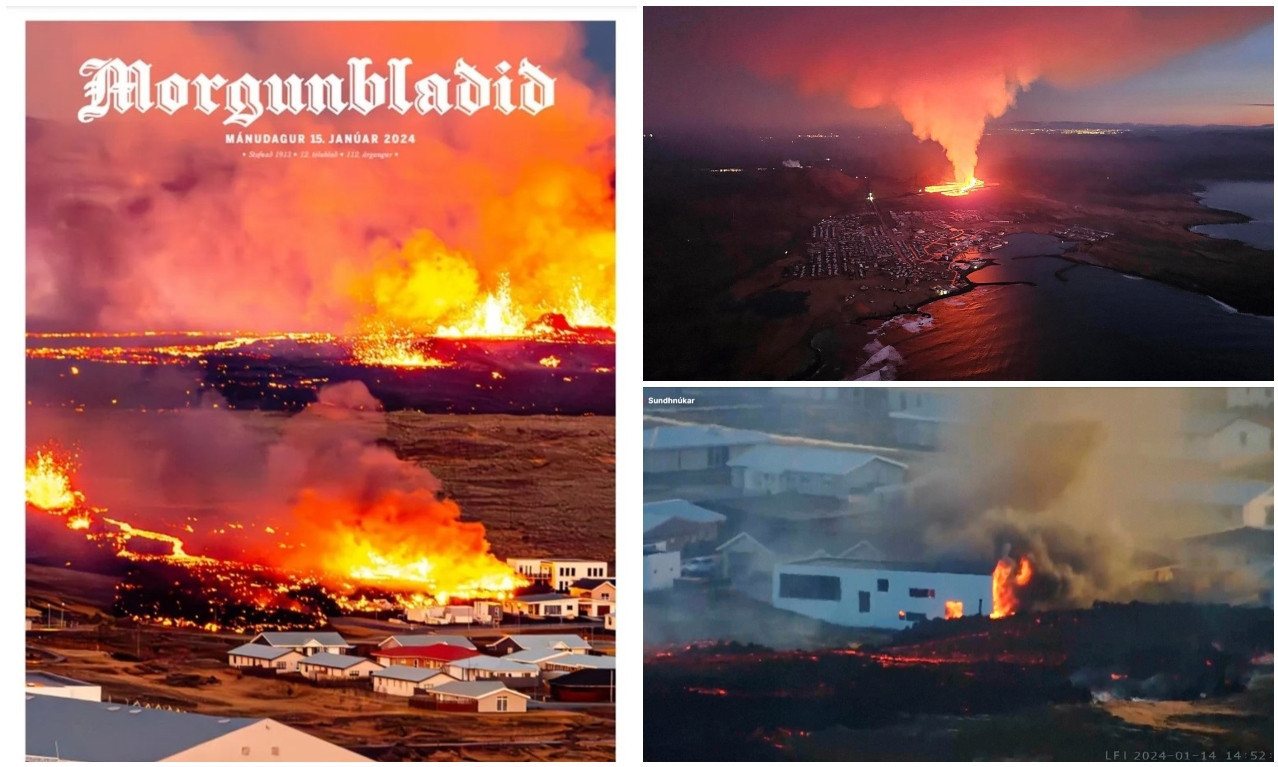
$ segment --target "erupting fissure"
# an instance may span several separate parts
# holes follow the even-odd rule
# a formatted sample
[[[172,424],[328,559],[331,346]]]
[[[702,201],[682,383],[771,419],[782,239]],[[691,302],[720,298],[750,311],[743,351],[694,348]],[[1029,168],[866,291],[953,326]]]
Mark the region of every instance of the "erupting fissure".
[[[308,495],[300,511],[323,513],[323,518],[338,521],[333,529],[317,529],[310,546],[281,544],[279,554],[291,569],[280,568],[276,562],[241,562],[188,553],[184,539],[107,516],[107,509],[91,505],[75,485],[76,457],[51,442],[29,454],[26,465],[26,502],[28,507],[64,519],[68,529],[84,532],[86,539],[109,547],[117,557],[137,562],[157,562],[209,573],[210,589],[248,581],[242,573],[253,572],[274,582],[280,594],[324,583],[333,592],[329,595],[340,608],[353,611],[447,603],[451,600],[505,599],[528,581],[488,552],[482,525],[461,522],[454,531],[453,548],[438,535],[430,536],[438,548],[427,555],[395,524],[379,529],[376,520],[423,521],[434,497],[425,493],[386,493],[370,508],[350,509],[345,502]],[[370,601],[359,589],[371,586],[390,591],[389,600]],[[138,549],[131,544],[134,539],[157,542],[167,550],[157,553]],[[261,605],[261,594],[249,588],[233,596],[241,601]],[[286,531],[267,528],[268,533],[286,535]],[[148,616],[157,620],[175,620],[170,616]],[[358,519],[362,513],[369,519],[366,524]],[[227,524],[226,528],[244,528],[238,524]]]

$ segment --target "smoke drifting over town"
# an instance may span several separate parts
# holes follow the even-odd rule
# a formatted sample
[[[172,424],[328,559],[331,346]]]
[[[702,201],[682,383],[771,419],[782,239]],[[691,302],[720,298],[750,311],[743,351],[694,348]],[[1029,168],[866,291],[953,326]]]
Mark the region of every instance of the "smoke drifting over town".
[[[1015,103],[1018,95],[1039,81],[1063,88],[1078,88],[1119,80],[1158,66],[1169,59],[1237,36],[1274,20],[1271,8],[1012,8],[930,9],[926,15],[897,13],[895,9],[758,9],[702,17],[691,10],[680,23],[677,13],[663,14],[668,22],[681,24],[678,40],[708,50],[712,59],[743,67],[768,80],[788,83],[807,96],[840,98],[854,109],[886,108],[900,114],[912,126],[915,137],[939,143],[953,167],[955,183],[966,184],[977,175],[978,149],[987,121],[1004,115]],[[680,95],[667,100],[680,105],[689,100]]]
[[[586,57],[583,26],[563,23],[489,24],[314,24],[197,24],[33,23],[28,29],[27,144],[28,323],[32,330],[228,329],[251,331],[312,330],[347,333],[385,324],[428,333],[463,322],[508,280],[510,302],[528,321],[547,311],[610,325],[613,308],[613,108],[610,79]],[[254,134],[376,134],[378,145],[294,145],[293,150],[387,153],[385,158],[254,158],[248,150],[282,147],[227,146],[221,117],[194,111],[112,114],[85,126],[74,117],[85,101],[80,65],[93,56],[148,61],[158,74],[342,75],[351,56],[370,57],[377,68],[393,57],[413,59],[409,74],[451,73],[458,59],[489,68],[527,58],[555,77],[555,105],[537,114],[420,114],[264,115],[251,126]]]

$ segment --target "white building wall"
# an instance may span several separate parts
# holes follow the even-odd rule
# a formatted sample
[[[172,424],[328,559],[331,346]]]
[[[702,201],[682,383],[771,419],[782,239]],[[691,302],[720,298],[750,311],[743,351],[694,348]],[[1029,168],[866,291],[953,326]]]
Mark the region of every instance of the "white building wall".
[[[945,618],[945,601],[962,601],[964,615],[988,614],[991,608],[992,575],[984,575],[867,569],[831,563],[792,563],[778,566],[773,577],[773,603],[775,607],[841,626],[895,629],[903,629],[913,625],[912,621],[901,619],[900,612],[921,613],[930,618]],[[781,597],[781,581],[784,574],[829,576],[839,579],[840,600]],[[935,591],[935,597],[912,597],[909,592],[911,588]],[[869,593],[869,611],[860,610],[860,592]],[[887,580],[887,592],[879,591],[879,579]]]
[[[59,686],[25,686],[24,693],[29,694],[68,698],[89,701],[102,702],[102,689],[100,685],[81,684],[83,685]]]
[[[1243,525],[1249,527],[1273,529],[1274,507],[1274,491],[1272,487],[1267,491],[1243,506]]]
[[[673,587],[674,581],[681,573],[681,557],[678,551],[648,554],[644,556],[644,570],[643,591],[668,589]]]
[[[1262,425],[1243,420],[1239,420],[1227,425],[1208,439],[1208,457],[1217,460],[1226,460],[1264,456],[1272,450],[1271,437],[1272,431]]]
[[[1270,387],[1229,387],[1227,391],[1227,408],[1273,407],[1274,388]]]

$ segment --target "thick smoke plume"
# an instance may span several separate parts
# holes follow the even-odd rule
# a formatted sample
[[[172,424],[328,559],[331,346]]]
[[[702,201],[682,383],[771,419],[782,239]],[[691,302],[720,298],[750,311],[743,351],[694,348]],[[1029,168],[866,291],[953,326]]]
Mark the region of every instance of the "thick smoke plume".
[[[854,108],[890,107],[900,113],[912,126],[915,137],[940,143],[953,167],[955,181],[963,185],[975,178],[978,147],[987,121],[1005,114],[1020,93],[1039,80],[1068,89],[1129,77],[1174,57],[1238,35],[1274,19],[1272,8],[1090,8],[926,8],[903,14],[899,9],[741,9],[717,16],[698,40],[721,56],[762,75],[794,83],[805,93],[838,95]]]
[[[427,332],[462,322],[508,275],[511,302],[532,320],[545,310],[568,314],[574,305],[588,305],[610,322],[614,304],[613,109],[610,80],[585,58],[582,26],[564,23],[75,23],[35,23],[28,25],[27,162],[28,319],[31,330],[224,329],[352,332],[386,324]],[[409,82],[432,73],[450,76],[460,57],[489,73],[502,60],[517,65],[525,56],[555,78],[556,105],[539,113],[406,114],[380,109],[369,115],[264,115],[246,132],[280,134],[373,133],[378,145],[227,146],[222,114],[133,112],[79,124],[75,113],[85,103],[79,67],[89,57],[149,61],[157,79],[171,75],[344,75],[351,56],[370,57],[375,72],[384,72],[388,58],[410,57]],[[386,159],[251,158],[246,151],[279,149],[395,152]],[[383,144],[386,134],[414,136],[413,143]]]
[[[490,584],[489,591],[509,591],[509,569],[491,554],[482,524],[463,520],[461,507],[445,495],[442,483],[424,466],[400,459],[385,443],[386,423],[379,404],[361,383],[337,384],[321,390],[318,402],[296,416],[229,411],[212,396],[205,407],[147,415],[125,412],[116,417],[86,420],[44,410],[33,411],[28,433],[31,445],[54,441],[74,447],[81,459],[75,482],[90,503],[105,507],[113,517],[183,539],[187,553],[314,574],[331,585],[363,583],[461,596],[454,588]]]

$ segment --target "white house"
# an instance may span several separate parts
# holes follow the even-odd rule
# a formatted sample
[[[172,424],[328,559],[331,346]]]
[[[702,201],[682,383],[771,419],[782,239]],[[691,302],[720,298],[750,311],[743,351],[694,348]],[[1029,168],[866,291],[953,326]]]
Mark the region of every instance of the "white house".
[[[26,670],[25,689],[28,694],[55,696],[90,701],[101,701],[102,692],[101,686],[46,672]]]
[[[573,583],[568,592],[579,600],[579,615],[597,618],[603,617],[615,610],[616,600],[616,588],[613,579],[583,579]]]
[[[841,498],[869,493],[886,486],[900,486],[904,481],[907,469],[905,464],[870,453],[792,445],[769,445],[754,448],[731,461],[733,485],[747,495],[763,495],[786,493]]]
[[[297,669],[306,678],[318,680],[345,679],[366,677],[384,667],[372,659],[359,656],[322,653],[304,659],[298,662]]]
[[[510,598],[504,605],[505,611],[512,614],[524,615],[536,618],[554,618],[572,620],[578,616],[579,599],[573,596],[559,593],[549,593]]]
[[[307,657],[318,653],[345,654],[351,647],[338,632],[307,632],[269,631],[260,633],[250,641],[254,644],[264,644],[272,647],[293,649]]]
[[[615,611],[605,616],[604,621],[604,626],[606,630],[615,631],[616,628],[615,623],[616,614]]]
[[[1229,387],[1226,391],[1226,406],[1231,409],[1262,408],[1272,409],[1274,402],[1274,387]]]
[[[469,711],[481,713],[520,713],[526,711],[529,696],[508,688],[499,681],[476,681],[474,682],[454,682],[429,689],[428,694],[434,699],[435,707],[440,710],[461,711]]]
[[[39,695],[27,695],[25,716],[27,761],[148,762],[279,762],[314,763],[371,760],[272,719],[217,716]]]
[[[403,664],[379,668],[370,674],[375,692],[411,698],[419,690],[423,690],[459,680],[441,669],[429,668],[414,668]]]
[[[887,629],[903,629],[921,620],[946,617],[950,604],[963,615],[988,614],[991,610],[993,574],[966,567],[939,567],[913,563],[868,562],[830,557],[782,564],[776,568],[773,587],[773,606],[837,625]]]
[[[1146,496],[1162,508],[1173,509],[1183,529],[1190,532],[1207,533],[1240,527],[1273,528],[1273,485],[1268,482],[1229,478],[1218,478],[1213,480],[1156,484],[1147,491]]]
[[[683,499],[662,500],[643,504],[643,530],[645,543],[664,543],[667,550],[682,549],[692,543],[703,541],[712,542],[718,539],[720,526],[727,520],[725,515],[709,510]]]
[[[504,656],[504,659],[537,668],[540,672],[543,668],[544,664],[553,659],[567,656],[571,654],[563,650],[548,648],[532,648],[514,652]]]
[[[532,581],[546,583],[559,592],[567,592],[572,583],[583,578],[607,578],[607,563],[603,561],[567,558],[510,558],[505,562],[522,575]]]
[[[247,667],[273,669],[278,673],[296,672],[298,661],[304,660],[307,656],[293,649],[286,647],[274,647],[269,645],[249,643],[232,649],[228,652],[228,662],[230,666],[237,668]]]
[[[1262,458],[1273,452],[1273,435],[1271,427],[1234,413],[1218,413],[1188,417],[1182,426],[1186,457],[1197,460],[1224,463]]]
[[[660,473],[684,471],[700,471],[723,467],[733,458],[752,447],[770,442],[770,437],[763,433],[712,426],[688,425],[684,426],[661,426],[644,430],[644,473]]]
[[[940,446],[948,429],[964,422],[966,418],[962,411],[960,399],[952,393],[930,389],[893,389],[887,393],[888,414],[897,443],[905,447],[933,449]]]
[[[1269,488],[1245,503],[1243,507],[1243,519],[1242,524],[1247,527],[1260,528],[1272,530],[1274,526],[1274,487],[1271,483]]]
[[[675,580],[681,576],[681,555],[679,551],[672,551],[646,550],[643,558],[644,562],[644,568],[643,591],[663,590],[672,588]]]
[[[497,657],[481,655],[452,662],[446,667],[450,675],[461,681],[473,681],[494,679],[502,681],[513,686],[519,686],[523,683],[535,682],[538,677],[538,667],[509,659],[509,657]],[[564,656],[568,657],[587,657],[585,656]]]

